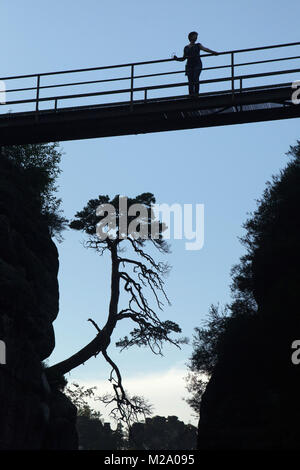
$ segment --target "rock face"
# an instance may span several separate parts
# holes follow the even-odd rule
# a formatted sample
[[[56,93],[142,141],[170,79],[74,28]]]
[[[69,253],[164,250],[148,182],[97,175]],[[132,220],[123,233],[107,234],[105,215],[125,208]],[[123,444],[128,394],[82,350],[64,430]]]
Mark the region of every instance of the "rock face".
[[[300,168],[298,163],[284,177],[266,223],[266,228],[262,234],[255,252],[252,265],[253,279],[253,291],[258,307],[258,313],[250,317],[239,316],[233,319],[226,333],[219,359],[202,399],[199,424],[198,447],[202,449],[300,449],[298,425],[300,418],[300,365],[292,364],[292,341],[300,339],[300,273],[299,269],[300,257],[299,243],[300,231],[299,205],[300,201]]]
[[[76,435],[75,431],[76,409],[60,392],[51,389],[44,374],[42,361],[50,355],[55,345],[54,333],[52,323],[57,316],[59,295],[57,278],[58,268],[58,252],[49,234],[48,228],[40,213],[39,207],[28,177],[10,163],[1,157],[0,164],[0,338],[5,344],[6,364],[0,364],[0,449],[25,449],[64,448],[64,437],[59,435],[54,439],[50,439],[54,428],[60,429],[64,426],[57,424],[60,419],[73,429],[70,433],[72,442],[67,438],[66,448],[76,448]]]

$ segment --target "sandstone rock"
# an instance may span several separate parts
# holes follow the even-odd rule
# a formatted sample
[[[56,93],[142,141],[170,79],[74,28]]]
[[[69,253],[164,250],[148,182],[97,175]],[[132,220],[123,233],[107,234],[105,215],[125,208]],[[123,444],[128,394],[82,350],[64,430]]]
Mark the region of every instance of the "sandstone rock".
[[[59,294],[57,276],[59,263],[57,249],[49,234],[48,226],[40,213],[40,208],[29,178],[11,163],[1,157],[0,164],[0,338],[6,344],[6,364],[0,365],[0,449],[42,449],[45,439],[49,439],[49,429],[59,413],[68,415],[67,411],[63,412],[63,408],[73,407],[68,400],[60,397],[60,407],[55,406],[59,392],[47,388],[42,361],[50,355],[55,345],[54,333],[52,323],[58,314]],[[76,447],[76,440],[73,435],[73,444],[67,439],[68,448]],[[55,448],[55,443],[47,443],[48,447]],[[63,437],[58,445],[63,446]]]

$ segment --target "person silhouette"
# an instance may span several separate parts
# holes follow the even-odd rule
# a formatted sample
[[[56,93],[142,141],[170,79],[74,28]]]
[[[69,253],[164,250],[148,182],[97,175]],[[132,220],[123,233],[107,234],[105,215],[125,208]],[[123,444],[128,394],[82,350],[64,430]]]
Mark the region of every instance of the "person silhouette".
[[[188,78],[189,96],[199,96],[199,77],[202,70],[202,62],[200,56],[200,50],[216,55],[219,53],[203,46],[201,43],[196,43],[198,36],[197,32],[193,31],[188,34],[188,38],[190,42],[187,46],[184,47],[183,56],[182,58],[178,58],[175,54],[174,56],[174,60],[181,61],[187,60],[185,70],[185,74]]]

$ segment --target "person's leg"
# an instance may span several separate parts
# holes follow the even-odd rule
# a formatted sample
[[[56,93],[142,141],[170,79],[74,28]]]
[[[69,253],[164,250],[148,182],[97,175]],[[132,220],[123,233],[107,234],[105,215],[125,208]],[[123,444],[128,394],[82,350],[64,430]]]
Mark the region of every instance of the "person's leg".
[[[195,69],[194,74],[194,84],[195,94],[199,94],[199,86],[200,88],[199,79],[201,71],[200,67],[199,69]]]
[[[194,86],[193,71],[189,71],[188,74],[188,82],[189,94],[190,96],[194,95],[195,91],[194,90]]]
[[[198,95],[199,93],[199,77],[200,73],[195,73],[195,94]]]

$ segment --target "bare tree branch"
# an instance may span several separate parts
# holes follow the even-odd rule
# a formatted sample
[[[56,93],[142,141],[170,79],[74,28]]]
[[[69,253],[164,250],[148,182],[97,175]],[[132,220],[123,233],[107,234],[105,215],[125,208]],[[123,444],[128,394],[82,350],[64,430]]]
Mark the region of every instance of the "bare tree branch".
[[[136,397],[129,398],[123,387],[121,374],[118,367],[108,355],[106,350],[102,350],[102,354],[107,362],[112,366],[112,369],[109,380],[113,383],[114,392],[115,392],[114,396],[108,394],[103,396],[101,399],[106,405],[116,402],[116,407],[112,409],[110,413],[113,417],[126,423],[128,427],[135,421],[139,420],[139,415],[145,416],[151,414],[150,405],[148,405],[142,397]],[[115,371],[117,379],[112,376]]]

